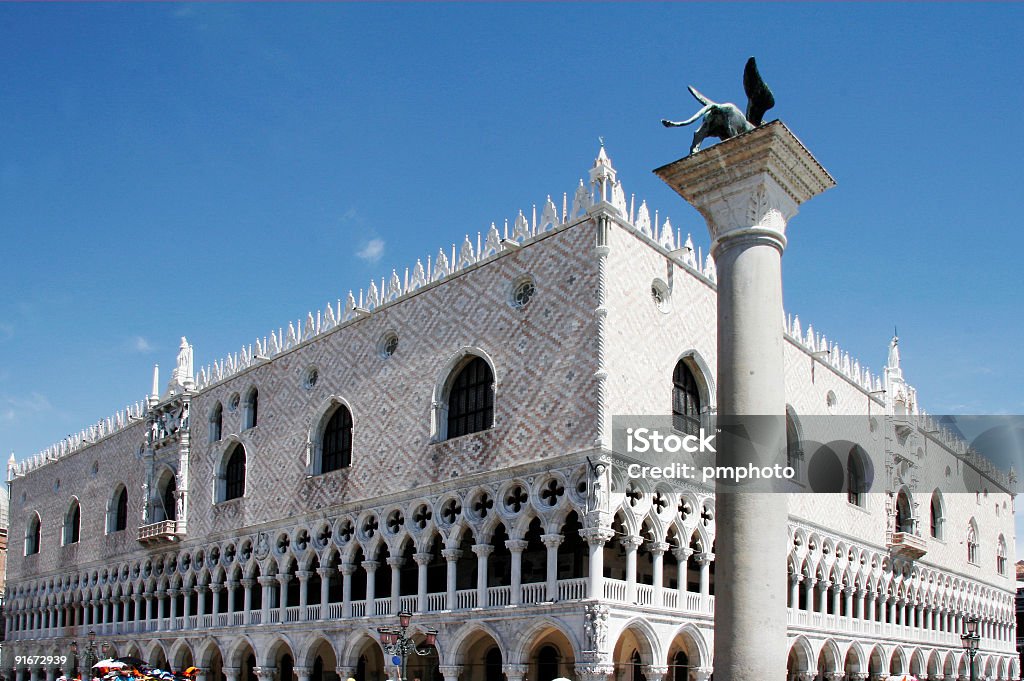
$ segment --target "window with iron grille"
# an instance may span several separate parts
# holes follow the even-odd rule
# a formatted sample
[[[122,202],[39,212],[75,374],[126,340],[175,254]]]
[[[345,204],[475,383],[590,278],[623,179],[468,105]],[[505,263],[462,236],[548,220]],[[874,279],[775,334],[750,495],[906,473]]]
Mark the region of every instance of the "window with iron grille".
[[[229,458],[225,471],[225,495],[224,500],[229,500],[244,497],[245,489],[246,465],[246,456],[244,448],[241,444],[236,445]]]
[[[483,358],[477,357],[462,367],[453,381],[448,400],[447,437],[452,438],[489,429],[493,424],[494,394],[494,378],[490,366]]]
[[[331,417],[324,430],[321,463],[321,472],[324,473],[351,466],[352,442],[353,423],[350,411],[344,405],[340,405]]]
[[[673,401],[672,405],[673,421],[673,427],[678,431],[695,435],[699,433],[700,425],[701,399],[697,382],[690,368],[684,360],[680,360],[676,365],[673,376]]]

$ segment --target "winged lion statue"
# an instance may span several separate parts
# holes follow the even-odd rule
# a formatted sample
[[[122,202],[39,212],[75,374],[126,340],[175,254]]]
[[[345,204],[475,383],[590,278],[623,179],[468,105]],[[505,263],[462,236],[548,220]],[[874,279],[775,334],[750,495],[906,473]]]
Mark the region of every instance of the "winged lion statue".
[[[745,114],[733,103],[717,103],[707,98],[690,85],[688,91],[702,104],[702,109],[685,121],[672,121],[663,119],[662,124],[667,127],[679,127],[688,125],[702,118],[702,122],[694,134],[690,150],[691,154],[699,151],[701,144],[706,137],[716,137],[723,141],[754,129],[762,123],[765,112],[774,107],[775,102],[773,94],[761,77],[754,57],[749,57],[744,70],[743,83],[748,100]]]

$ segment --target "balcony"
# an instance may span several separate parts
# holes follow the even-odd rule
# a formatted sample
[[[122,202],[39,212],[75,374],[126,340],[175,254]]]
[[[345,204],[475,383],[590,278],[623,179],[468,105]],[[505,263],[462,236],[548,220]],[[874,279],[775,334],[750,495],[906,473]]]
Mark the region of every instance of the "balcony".
[[[183,535],[178,530],[177,522],[174,520],[165,520],[138,527],[138,541],[143,544],[154,545],[176,541]]]
[[[927,551],[927,542],[923,538],[908,532],[897,532],[892,534],[887,546],[891,554],[896,557],[900,557],[909,560],[916,560],[921,558]]]

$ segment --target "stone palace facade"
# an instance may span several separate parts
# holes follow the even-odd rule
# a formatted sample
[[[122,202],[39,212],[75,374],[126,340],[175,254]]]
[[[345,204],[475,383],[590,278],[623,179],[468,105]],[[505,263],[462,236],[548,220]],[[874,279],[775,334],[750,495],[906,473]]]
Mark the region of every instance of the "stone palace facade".
[[[197,372],[185,339],[168,385],[156,381],[148,399],[20,463],[9,462],[11,551],[8,568],[4,673],[23,681],[52,681],[75,665],[14,664],[15,656],[69,655],[69,642],[93,630],[106,655],[135,655],[160,666],[201,668],[200,681],[381,681],[395,676],[375,630],[409,610],[414,632],[438,629],[436,654],[411,659],[408,677],[431,681],[548,681],[561,676],[592,681],[706,681],[712,672],[715,591],[729,587],[715,576],[715,497],[709,487],[627,479],[612,450],[612,415],[673,415],[681,431],[712,424],[716,402],[716,266],[643,204],[628,200],[604,149],[574,194],[479,235],[278,331]],[[789,602],[789,671],[791,679],[873,679],[904,671],[928,679],[968,679],[960,635],[965,617],[981,618],[981,650],[975,661],[978,679],[1019,679],[1015,642],[1013,496],[1009,479],[922,413],[902,374],[896,338],[882,375],[873,375],[834,344],[790,316],[784,323],[789,460],[797,472],[790,497],[790,589],[776,596]],[[807,493],[806,454],[798,445],[802,419],[829,414],[869,420],[888,457],[872,492]],[[933,477],[972,474],[982,481],[978,493],[946,493]],[[851,458],[845,475],[864,476]]]

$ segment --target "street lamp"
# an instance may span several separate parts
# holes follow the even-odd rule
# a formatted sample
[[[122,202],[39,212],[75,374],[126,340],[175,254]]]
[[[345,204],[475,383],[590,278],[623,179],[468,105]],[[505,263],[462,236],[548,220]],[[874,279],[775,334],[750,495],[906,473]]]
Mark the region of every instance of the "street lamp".
[[[408,656],[413,653],[420,656],[428,655],[434,652],[433,647],[436,641],[437,630],[430,629],[425,631],[425,647],[421,648],[406,634],[411,618],[411,613],[403,611],[398,614],[399,620],[399,627],[379,627],[378,631],[384,653],[393,656],[393,661],[400,669],[400,678],[396,681],[405,681],[407,660]]]
[[[95,631],[90,630],[87,635],[87,643],[83,651],[88,677],[86,678],[91,678],[93,665],[100,661],[96,653],[97,651],[95,643],[96,636]],[[76,640],[72,640],[70,647],[72,655],[76,657],[76,664],[79,651],[79,646]],[[106,641],[101,644],[101,649],[104,655],[108,653],[109,645]]]
[[[979,648],[980,636],[978,632],[979,620],[974,617],[970,617],[965,620],[965,632],[961,636],[962,645],[965,650],[969,660],[969,665],[970,681],[975,681],[974,660]]]

